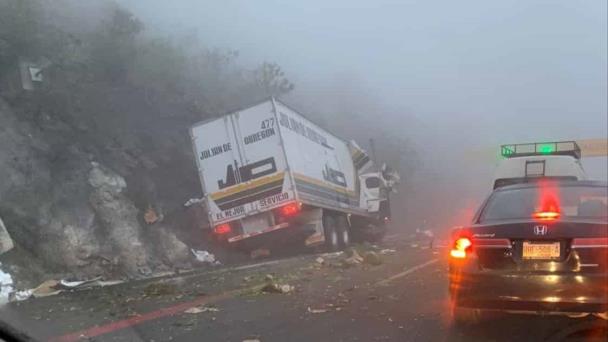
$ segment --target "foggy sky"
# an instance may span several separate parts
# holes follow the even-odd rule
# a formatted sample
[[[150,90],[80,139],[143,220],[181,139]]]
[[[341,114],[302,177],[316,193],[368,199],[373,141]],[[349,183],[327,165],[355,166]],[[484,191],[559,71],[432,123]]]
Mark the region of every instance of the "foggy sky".
[[[471,122],[480,128],[476,135],[491,142],[526,141],[607,136],[607,90],[606,1],[597,0],[583,1],[560,0],[537,1],[352,1],[271,1],[131,0],[122,0],[145,20],[149,29],[164,32],[196,32],[201,41],[211,47],[238,49],[246,62],[277,61],[299,87],[313,87],[340,73],[353,74],[365,81],[371,92],[391,106],[405,108],[410,114],[429,122],[440,119],[437,133],[444,134],[456,128],[471,128]]]
[[[165,34],[195,34],[208,47],[240,50],[242,63],[253,65],[266,60],[278,62],[296,86],[295,95],[329,92],[341,96],[337,79],[358,83],[350,99],[364,98],[386,109],[373,114],[386,123],[386,129],[412,137],[424,160],[425,169],[419,177],[440,187],[457,182],[461,192],[478,194],[488,187],[498,145],[504,143],[607,137],[608,133],[607,102],[607,4],[606,0],[448,1],[421,0],[417,1],[329,1],[323,0],[283,1],[121,0],[144,21],[148,30]],[[584,161],[591,176],[607,179],[606,158]],[[439,201],[436,194],[426,199],[432,203]]]

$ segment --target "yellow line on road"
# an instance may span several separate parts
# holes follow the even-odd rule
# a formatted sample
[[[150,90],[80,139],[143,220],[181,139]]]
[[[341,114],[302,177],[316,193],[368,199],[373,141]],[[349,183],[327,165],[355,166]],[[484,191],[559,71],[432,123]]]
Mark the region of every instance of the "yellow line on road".
[[[400,278],[404,277],[410,274],[428,266],[433,264],[439,260],[437,259],[433,259],[424,263],[410,268],[400,273],[394,275],[378,282],[373,285],[378,286],[385,285],[394,280]]]

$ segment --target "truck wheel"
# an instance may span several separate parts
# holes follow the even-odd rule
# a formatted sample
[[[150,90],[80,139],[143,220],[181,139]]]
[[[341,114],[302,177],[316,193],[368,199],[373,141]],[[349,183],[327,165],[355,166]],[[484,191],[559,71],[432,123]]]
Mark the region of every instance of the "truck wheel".
[[[339,241],[340,247],[342,248],[346,248],[350,243],[350,231],[348,222],[345,216],[341,215],[336,218],[336,225]]]
[[[340,244],[339,239],[338,230],[336,226],[336,221],[334,217],[328,215],[324,218],[323,223],[324,228],[325,244],[326,248],[330,251],[335,251],[339,250]]]

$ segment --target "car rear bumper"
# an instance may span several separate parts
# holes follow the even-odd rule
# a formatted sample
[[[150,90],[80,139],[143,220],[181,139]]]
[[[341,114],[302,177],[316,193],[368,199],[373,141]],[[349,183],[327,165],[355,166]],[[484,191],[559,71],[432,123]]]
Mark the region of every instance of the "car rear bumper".
[[[583,275],[579,274],[526,274],[464,273],[450,272],[450,293],[455,306],[474,308],[513,311],[562,312],[582,312],[597,313],[608,312],[608,274]]]

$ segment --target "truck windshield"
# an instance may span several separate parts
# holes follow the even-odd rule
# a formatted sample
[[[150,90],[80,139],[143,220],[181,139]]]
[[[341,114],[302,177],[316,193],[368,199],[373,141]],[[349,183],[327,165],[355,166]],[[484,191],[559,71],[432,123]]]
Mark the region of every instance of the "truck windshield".
[[[550,185],[544,186],[507,190],[496,191],[489,200],[479,219],[479,223],[488,221],[532,218],[535,213],[546,210],[548,206],[554,210],[558,211],[561,217],[596,218],[605,219],[608,215],[608,188],[597,186],[565,186]]]

